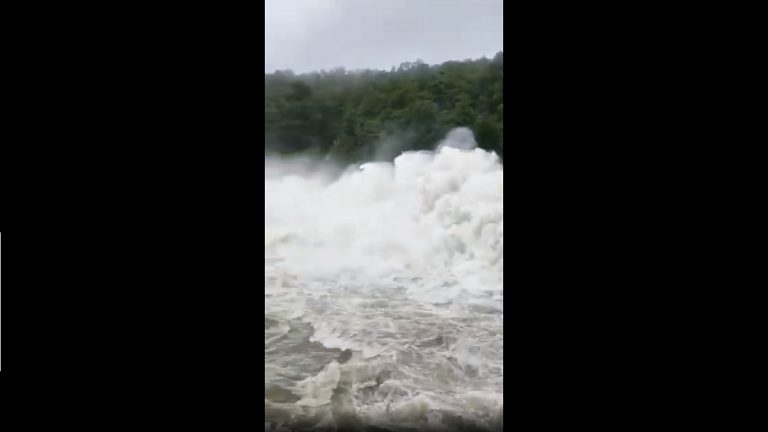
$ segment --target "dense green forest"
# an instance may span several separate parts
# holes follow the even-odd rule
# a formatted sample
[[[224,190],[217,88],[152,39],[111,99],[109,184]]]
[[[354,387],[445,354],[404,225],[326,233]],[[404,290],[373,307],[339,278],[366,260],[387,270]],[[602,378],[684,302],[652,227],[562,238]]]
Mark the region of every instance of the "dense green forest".
[[[289,71],[280,71],[265,75],[265,152],[285,154],[307,153],[348,162],[367,160],[390,160],[404,150],[431,149],[453,128],[462,126],[471,128],[480,147],[495,151],[503,158],[503,53],[499,52],[493,59],[486,59],[447,62],[440,65],[427,65],[420,61],[405,63],[388,71],[363,71],[349,72],[341,68],[330,71],[296,75]]]

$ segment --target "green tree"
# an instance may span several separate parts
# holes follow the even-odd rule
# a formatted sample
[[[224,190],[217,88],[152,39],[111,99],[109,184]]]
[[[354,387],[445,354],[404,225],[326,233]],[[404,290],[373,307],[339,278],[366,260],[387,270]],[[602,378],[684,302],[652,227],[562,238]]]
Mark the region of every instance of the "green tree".
[[[375,157],[395,157],[399,151],[410,149],[431,149],[453,127],[465,126],[473,129],[480,147],[495,151],[503,157],[503,55],[501,51],[491,59],[453,61],[431,66],[420,60],[404,63],[388,72],[367,70],[353,73],[341,68],[298,75],[290,71],[279,71],[265,76],[265,151],[288,153],[311,151],[349,162]],[[391,152],[377,151],[377,146],[385,140]]]

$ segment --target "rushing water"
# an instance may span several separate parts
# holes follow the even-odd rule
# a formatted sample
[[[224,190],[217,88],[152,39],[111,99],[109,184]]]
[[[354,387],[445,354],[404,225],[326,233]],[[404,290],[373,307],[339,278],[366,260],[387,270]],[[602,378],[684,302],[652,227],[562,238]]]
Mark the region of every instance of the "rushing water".
[[[503,299],[502,276],[503,254],[503,169],[496,155],[467,145],[467,132],[458,130],[451,134],[436,152],[409,152],[390,163],[367,164],[334,177],[321,170],[297,169],[298,165],[274,160],[266,160],[265,197],[265,430],[337,429],[404,430],[409,429],[462,430],[466,428],[501,429],[503,422]]]

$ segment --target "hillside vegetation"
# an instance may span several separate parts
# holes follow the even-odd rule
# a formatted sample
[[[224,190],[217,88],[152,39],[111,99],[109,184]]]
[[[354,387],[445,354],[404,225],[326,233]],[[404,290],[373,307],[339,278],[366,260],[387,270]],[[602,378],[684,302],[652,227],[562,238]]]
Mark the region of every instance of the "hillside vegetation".
[[[495,151],[503,158],[503,53],[499,52],[493,59],[453,61],[431,66],[421,62],[405,63],[389,71],[365,71],[349,72],[344,69],[297,75],[285,70],[265,75],[265,152],[270,153],[288,154],[307,153],[346,162],[366,160],[390,160],[404,150],[431,149],[453,128],[462,126],[471,128],[480,147]]]

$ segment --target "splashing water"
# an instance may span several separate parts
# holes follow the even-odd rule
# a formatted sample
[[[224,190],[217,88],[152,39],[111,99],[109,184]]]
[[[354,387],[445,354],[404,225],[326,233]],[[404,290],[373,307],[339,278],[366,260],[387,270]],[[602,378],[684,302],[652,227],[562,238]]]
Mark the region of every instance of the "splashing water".
[[[267,159],[265,185],[265,429],[335,429],[366,425],[392,430],[428,427],[450,430],[472,427],[502,429],[503,364],[503,287],[503,169],[496,155],[475,147],[461,131],[453,131],[434,152],[406,152],[390,163],[369,163],[335,177],[317,169],[309,173],[305,166]]]

